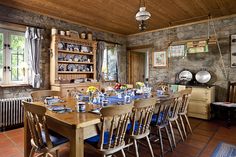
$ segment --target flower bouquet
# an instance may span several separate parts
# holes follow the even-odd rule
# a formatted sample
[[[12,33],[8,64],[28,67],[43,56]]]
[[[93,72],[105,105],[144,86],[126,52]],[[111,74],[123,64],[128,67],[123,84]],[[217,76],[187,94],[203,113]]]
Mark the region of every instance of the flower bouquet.
[[[86,92],[89,94],[89,102],[92,103],[93,101],[93,96],[94,94],[97,90],[97,88],[93,86],[90,86],[88,87]]]
[[[139,89],[145,86],[146,85],[142,82],[136,82],[136,85],[138,89]]]
[[[137,86],[136,94],[143,94],[143,89],[145,85],[143,82],[136,82],[136,88]]]

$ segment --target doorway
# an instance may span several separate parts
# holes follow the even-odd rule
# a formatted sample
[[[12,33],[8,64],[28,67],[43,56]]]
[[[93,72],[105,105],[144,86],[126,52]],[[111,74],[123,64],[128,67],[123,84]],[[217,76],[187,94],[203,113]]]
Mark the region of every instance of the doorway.
[[[146,81],[149,77],[149,53],[150,53],[152,49],[150,48],[144,47],[146,48],[139,48],[135,49],[135,48],[129,50],[128,53],[128,79],[127,79],[129,84],[133,84],[135,87],[135,83],[138,82],[146,82],[145,79]]]

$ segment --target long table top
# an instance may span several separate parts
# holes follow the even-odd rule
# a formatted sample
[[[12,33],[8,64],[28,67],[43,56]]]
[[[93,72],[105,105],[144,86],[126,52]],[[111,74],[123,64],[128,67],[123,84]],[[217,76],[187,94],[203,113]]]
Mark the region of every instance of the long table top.
[[[69,125],[72,125],[77,128],[84,127],[100,123],[100,116],[101,115],[90,112],[90,111],[101,107],[100,105],[97,105],[86,103],[86,111],[84,112],[77,112],[76,109],[76,102],[74,98],[68,97],[70,98],[63,99],[66,101],[58,103],[57,103],[54,105],[61,106],[65,106],[70,108],[71,110],[72,108],[72,112],[60,113],[49,110],[47,110],[46,115],[55,119],[61,122],[65,123]],[[122,100],[114,96],[109,98],[113,103],[122,101]],[[41,105],[47,105],[42,102],[35,102],[36,104]],[[163,100],[167,98],[157,98],[157,102],[161,100]],[[135,98],[137,99],[141,99],[142,97],[139,96]]]

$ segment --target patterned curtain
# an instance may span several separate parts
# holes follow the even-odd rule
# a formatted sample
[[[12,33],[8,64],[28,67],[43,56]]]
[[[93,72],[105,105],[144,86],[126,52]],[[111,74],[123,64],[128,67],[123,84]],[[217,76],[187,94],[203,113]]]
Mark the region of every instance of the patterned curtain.
[[[26,42],[26,50],[28,51],[30,64],[31,68],[31,77],[28,77],[32,80],[29,80],[29,81],[33,88],[40,88],[40,85],[42,81],[41,79],[40,72],[40,59],[41,53],[42,37],[41,29],[31,27],[27,27],[26,30],[25,34]]]
[[[104,54],[105,46],[105,42],[101,41],[99,41],[98,44],[97,48],[96,61],[97,78],[97,79],[99,82],[102,78],[102,67]]]

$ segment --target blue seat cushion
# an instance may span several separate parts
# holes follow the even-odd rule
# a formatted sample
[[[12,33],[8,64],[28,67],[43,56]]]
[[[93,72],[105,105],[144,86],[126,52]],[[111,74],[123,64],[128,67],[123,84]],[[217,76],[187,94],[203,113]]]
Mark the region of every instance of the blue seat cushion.
[[[132,130],[132,123],[129,123],[127,127],[127,132],[126,130],[127,133],[130,132],[131,128]],[[134,132],[138,131],[138,127],[139,125],[137,120],[135,123]],[[142,127],[141,125],[140,127]]]
[[[163,116],[163,112],[160,112],[159,116],[156,114],[155,113],[152,117],[151,124],[152,125],[160,124],[162,121],[164,114]]]
[[[53,146],[55,147],[64,143],[68,142],[69,140],[65,137],[51,130],[49,130],[49,136]],[[46,140],[45,133],[46,132],[42,131],[42,134],[43,142],[46,146],[47,145]]]
[[[90,138],[85,140],[86,142],[96,147],[97,147],[97,145],[100,139],[100,135],[95,135],[97,136],[94,136]],[[108,144],[109,140],[109,132],[107,131],[105,132],[104,133],[104,140],[103,144],[106,144],[104,145]]]

